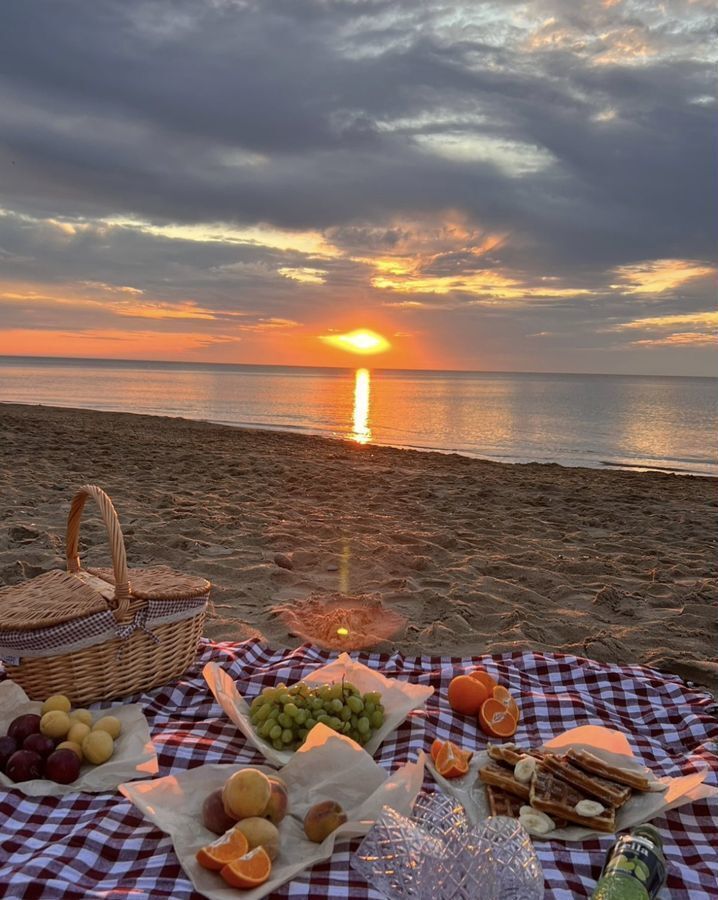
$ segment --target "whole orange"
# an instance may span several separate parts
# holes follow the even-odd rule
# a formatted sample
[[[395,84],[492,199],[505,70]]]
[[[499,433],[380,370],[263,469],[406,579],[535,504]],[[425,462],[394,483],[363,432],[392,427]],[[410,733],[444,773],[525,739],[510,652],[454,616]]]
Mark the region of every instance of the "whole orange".
[[[481,706],[490,695],[488,688],[482,683],[467,675],[460,675],[453,678],[448,687],[448,698],[450,706],[454,711],[466,715],[477,715]]]

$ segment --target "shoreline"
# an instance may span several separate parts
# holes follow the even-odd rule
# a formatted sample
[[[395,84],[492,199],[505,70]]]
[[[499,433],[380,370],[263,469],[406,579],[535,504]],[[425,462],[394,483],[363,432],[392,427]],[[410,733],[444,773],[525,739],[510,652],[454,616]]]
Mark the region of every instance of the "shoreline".
[[[125,535],[130,566],[163,563],[210,579],[214,585],[205,634],[218,641],[258,637],[271,646],[295,646],[302,641],[288,634],[277,610],[312,595],[334,593],[381,599],[383,606],[408,618],[405,631],[396,641],[379,644],[381,650],[461,656],[526,649],[560,652],[621,664],[638,663],[671,672],[715,689],[718,591],[715,571],[717,502],[713,477],[626,469],[573,467],[552,463],[505,463],[431,450],[408,450],[285,431],[217,424],[178,417],[1,402],[0,407],[0,584],[16,584],[51,568],[64,567],[64,528],[71,495],[83,482],[99,483],[114,501]],[[108,557],[101,520],[88,508],[80,528],[88,565],[104,565]]]
[[[631,471],[641,473],[673,474],[683,476],[718,479],[718,474],[699,472],[677,466],[658,465],[597,459],[595,465],[589,465],[584,462],[571,463],[555,460],[537,460],[526,457],[510,457],[500,458],[481,455],[460,449],[428,447],[412,444],[387,444],[371,441],[369,446],[422,453],[434,453],[444,455],[456,455],[480,461],[497,463],[501,465],[556,465],[570,469],[586,469],[592,471]],[[298,426],[258,423],[224,422],[216,420],[161,413],[135,413],[124,410],[102,409],[92,406],[81,407],[39,403],[30,404],[0,399],[0,405],[48,409],[79,410],[117,415],[132,415],[198,423],[218,427],[254,431],[265,431],[314,437],[326,440],[356,443],[349,437],[334,433],[325,433]]]

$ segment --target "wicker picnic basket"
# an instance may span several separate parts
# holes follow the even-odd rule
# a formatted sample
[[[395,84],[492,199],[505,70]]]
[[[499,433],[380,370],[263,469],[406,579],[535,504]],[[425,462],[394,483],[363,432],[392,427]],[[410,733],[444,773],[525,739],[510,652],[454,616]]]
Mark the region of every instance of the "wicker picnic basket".
[[[66,695],[75,706],[125,696],[164,684],[179,677],[193,662],[202,631],[210,587],[205,579],[177,573],[164,566],[128,570],[124,540],[117,514],[109,497],[97,486],[85,485],[74,495],[67,521],[66,546],[67,572],[56,570],[40,575],[23,584],[0,589],[0,656],[9,677],[21,685],[31,699],[44,699],[58,692]],[[81,569],[78,551],[80,521],[87,497],[94,499],[102,514],[111,549],[112,569]]]

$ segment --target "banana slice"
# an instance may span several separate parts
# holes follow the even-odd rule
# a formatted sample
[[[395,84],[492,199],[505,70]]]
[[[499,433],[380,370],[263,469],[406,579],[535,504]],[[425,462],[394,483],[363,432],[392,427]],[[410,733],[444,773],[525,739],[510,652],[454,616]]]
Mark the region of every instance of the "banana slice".
[[[576,813],[582,816],[589,817],[594,817],[599,815],[606,809],[601,803],[591,800],[585,799],[578,802],[575,807]]]
[[[544,835],[554,830],[556,826],[554,822],[548,815],[529,806],[522,806],[520,810],[519,822],[529,834],[540,835]]]
[[[537,763],[536,758],[526,755],[517,762],[514,768],[514,776],[516,780],[522,783],[529,783],[536,769]]]

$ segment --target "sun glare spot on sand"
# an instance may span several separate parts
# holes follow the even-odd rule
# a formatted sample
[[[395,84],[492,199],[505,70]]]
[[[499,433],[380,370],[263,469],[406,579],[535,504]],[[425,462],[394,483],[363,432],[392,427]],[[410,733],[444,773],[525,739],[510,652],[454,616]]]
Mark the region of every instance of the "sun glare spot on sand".
[[[348,333],[339,335],[324,335],[319,337],[323,342],[337,348],[360,354],[371,354],[383,352],[390,348],[390,342],[380,334],[367,329],[358,329]]]

